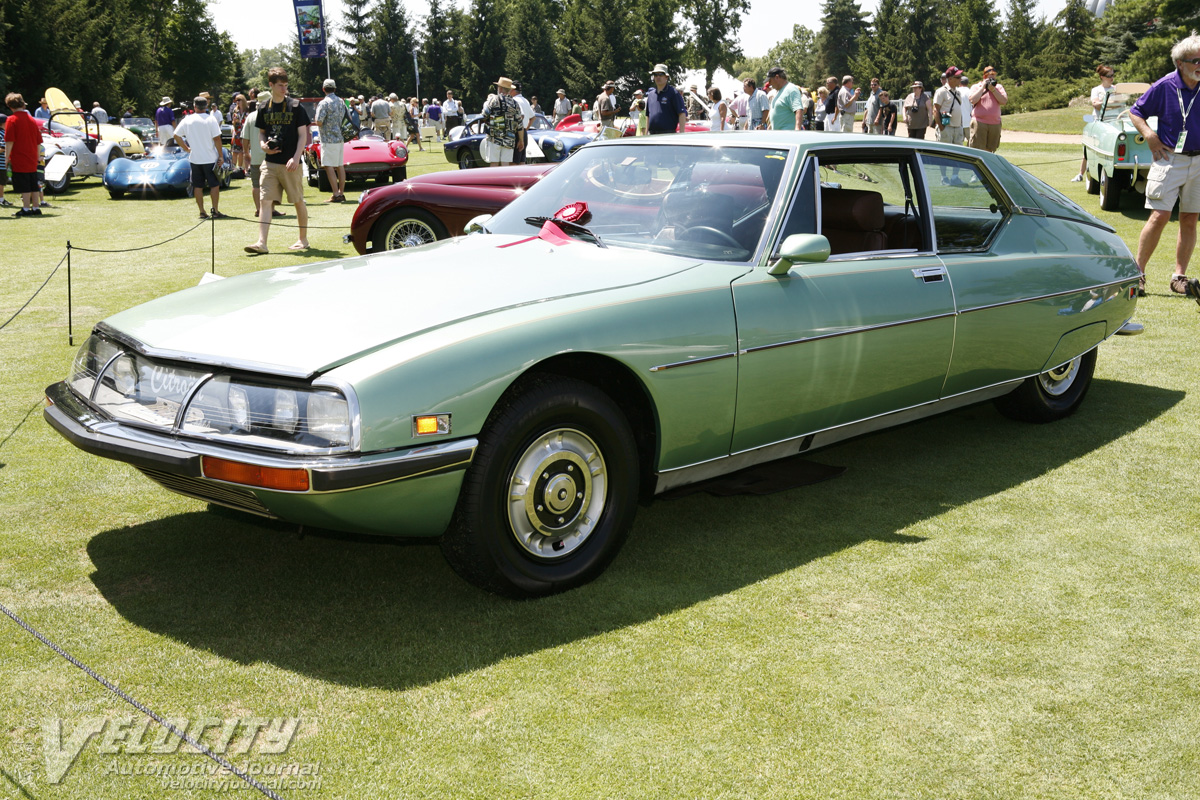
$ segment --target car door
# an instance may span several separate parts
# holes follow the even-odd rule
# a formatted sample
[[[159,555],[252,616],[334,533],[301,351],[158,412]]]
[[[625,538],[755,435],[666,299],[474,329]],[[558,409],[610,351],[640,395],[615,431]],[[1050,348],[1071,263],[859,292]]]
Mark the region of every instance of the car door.
[[[782,241],[793,233],[822,233],[830,239],[833,254],[824,263],[795,263],[786,275],[774,276],[767,271],[774,258],[732,284],[739,339],[738,400],[732,451],[741,452],[938,399],[950,360],[954,327],[954,296],[943,265],[932,251],[932,234],[928,217],[918,202],[915,158],[908,148],[832,149],[810,154],[802,168],[790,209],[772,251],[777,254]],[[850,213],[836,209],[852,199]],[[858,209],[858,200],[869,200],[866,210]],[[884,226],[879,229],[881,201]]]

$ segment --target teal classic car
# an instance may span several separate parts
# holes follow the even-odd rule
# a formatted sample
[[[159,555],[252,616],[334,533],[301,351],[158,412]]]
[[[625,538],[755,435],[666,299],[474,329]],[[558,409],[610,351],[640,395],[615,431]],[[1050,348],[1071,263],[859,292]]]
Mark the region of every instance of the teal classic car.
[[[1086,164],[1084,175],[1086,189],[1089,194],[1099,194],[1101,209],[1113,212],[1120,207],[1121,193],[1127,189],[1144,194],[1146,180],[1154,159],[1145,140],[1130,121],[1130,110],[1135,100],[1151,86],[1145,83],[1120,83],[1113,86],[1113,91],[1106,96],[1099,113],[1084,116],[1083,145]]]
[[[1089,388],[1098,348],[1135,314],[1138,271],[1122,238],[1057,191],[990,153],[926,141],[784,132],[732,132],[622,139],[587,145],[493,216],[474,220],[466,235],[415,248],[243,275],[166,296],[99,322],[63,381],[48,388],[48,422],[84,451],[128,462],[170,490],[250,512],[318,527],[371,534],[438,537],[445,556],[462,576],[492,591],[517,596],[543,595],[589,582],[613,560],[631,528],[637,503],[664,491],[968,404],[992,399],[1006,415],[1040,423],[1075,412]]]

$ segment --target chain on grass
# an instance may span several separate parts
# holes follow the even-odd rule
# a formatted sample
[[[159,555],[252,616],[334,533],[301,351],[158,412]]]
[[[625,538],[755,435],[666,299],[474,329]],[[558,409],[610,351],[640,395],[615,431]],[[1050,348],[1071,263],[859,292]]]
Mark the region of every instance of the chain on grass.
[[[23,311],[27,308],[30,304],[45,287],[53,276],[67,259],[67,255],[65,253],[63,257],[41,285],[27,301],[6,321],[0,325],[0,330],[2,330],[15,319]]]
[[[160,715],[133,698],[111,682],[71,655],[0,603],[0,611],[52,650],[115,694],[162,726],[191,747],[208,757],[226,770],[273,800],[284,800],[281,796],[238,768],[203,744],[189,736]]]

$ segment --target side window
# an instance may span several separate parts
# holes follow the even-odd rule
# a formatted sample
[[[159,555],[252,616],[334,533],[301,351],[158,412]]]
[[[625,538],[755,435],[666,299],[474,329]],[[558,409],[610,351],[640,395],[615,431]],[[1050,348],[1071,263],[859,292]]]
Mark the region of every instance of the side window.
[[[823,159],[820,164],[820,208],[819,231],[830,241],[831,255],[867,253],[916,251],[922,249],[923,225],[912,188],[916,185],[911,170],[911,160],[901,156],[886,160],[878,157],[849,158],[837,153],[837,158]]]
[[[783,229],[774,246],[773,255],[777,254],[783,241],[793,234],[817,232],[816,209],[816,175],[818,166],[816,158],[809,157],[804,164],[791,205],[788,210]]]
[[[986,248],[991,237],[1009,214],[1007,202],[995,189],[986,175],[977,163],[938,155],[922,154],[923,174],[930,194],[937,247],[943,253],[979,251]]]

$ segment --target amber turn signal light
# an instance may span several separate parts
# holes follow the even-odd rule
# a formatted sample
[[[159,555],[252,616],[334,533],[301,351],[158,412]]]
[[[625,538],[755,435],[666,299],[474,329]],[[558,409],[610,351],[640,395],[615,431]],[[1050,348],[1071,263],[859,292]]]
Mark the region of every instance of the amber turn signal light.
[[[303,469],[266,467],[247,464],[204,455],[202,462],[204,477],[234,483],[284,491],[307,491],[310,485],[308,472]]]

